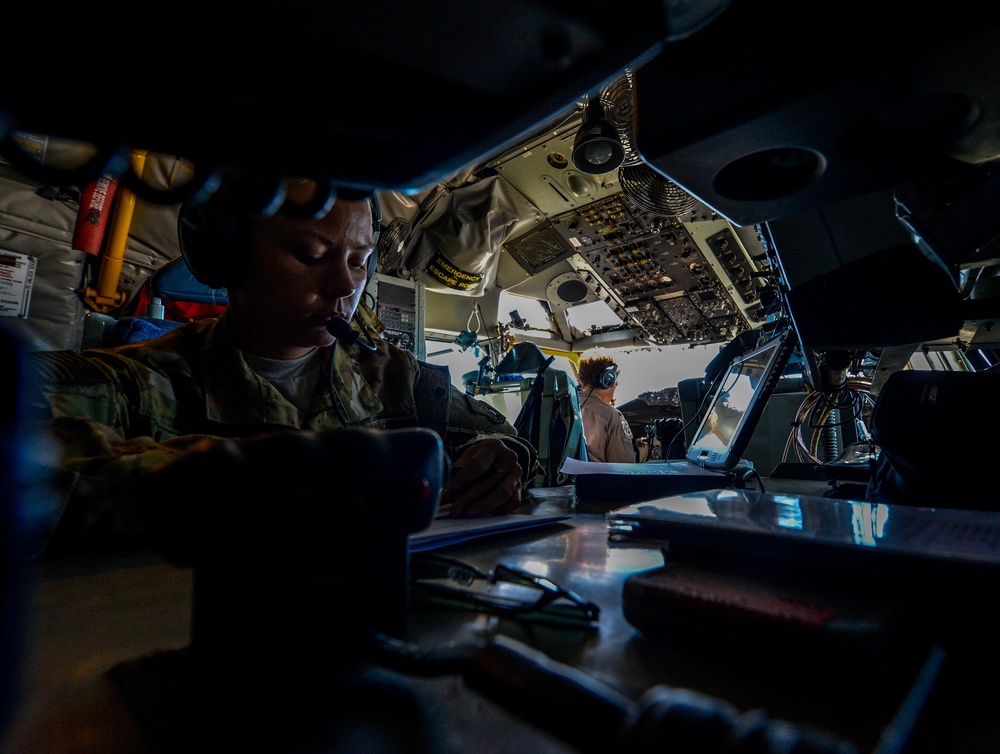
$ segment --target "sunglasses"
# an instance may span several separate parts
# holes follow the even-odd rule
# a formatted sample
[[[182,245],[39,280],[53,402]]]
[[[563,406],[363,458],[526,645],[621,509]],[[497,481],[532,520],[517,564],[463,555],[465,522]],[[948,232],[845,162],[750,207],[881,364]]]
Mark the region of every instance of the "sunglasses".
[[[421,553],[411,556],[410,571],[411,592],[416,596],[497,615],[536,622],[583,626],[589,626],[599,621],[600,607],[546,578],[508,565],[499,564],[487,572],[461,560],[434,553]]]

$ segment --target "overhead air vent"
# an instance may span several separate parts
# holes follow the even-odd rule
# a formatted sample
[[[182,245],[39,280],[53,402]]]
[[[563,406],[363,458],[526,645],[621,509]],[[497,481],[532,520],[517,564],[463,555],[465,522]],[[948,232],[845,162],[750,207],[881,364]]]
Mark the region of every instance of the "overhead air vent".
[[[625,150],[625,159],[618,171],[618,180],[623,193],[640,210],[663,216],[676,217],[692,210],[697,205],[697,200],[678,186],[650,167],[639,153],[636,140],[635,71],[628,66],[620,75],[606,84],[601,90],[600,101],[604,106],[606,117],[619,133],[620,140]]]
[[[623,193],[639,209],[650,213],[672,217],[679,216],[693,210],[698,203],[697,199],[673,182],[645,164],[625,165],[619,169],[619,180]]]
[[[606,119],[618,132],[620,141],[625,151],[624,166],[644,162],[636,147],[635,136],[635,119],[634,74],[630,66],[601,89],[599,100],[604,107]]]

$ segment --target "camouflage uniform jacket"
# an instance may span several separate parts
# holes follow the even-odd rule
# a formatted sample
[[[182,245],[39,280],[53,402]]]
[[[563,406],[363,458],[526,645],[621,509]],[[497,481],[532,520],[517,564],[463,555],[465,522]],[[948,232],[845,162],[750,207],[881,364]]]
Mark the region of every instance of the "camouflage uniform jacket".
[[[310,410],[302,412],[246,365],[224,313],[219,319],[206,319],[181,326],[156,339],[110,349],[79,351],[40,351],[32,353],[29,408],[56,440],[68,498],[87,498],[87,503],[73,503],[91,519],[141,472],[161,465],[203,443],[288,429],[329,430],[346,426],[379,429],[427,427],[441,434],[447,454],[454,459],[468,443],[496,436],[517,451],[526,482],[535,467],[536,453],[495,408],[452,387],[447,371],[418,361],[410,353],[379,340],[375,352],[356,346],[327,348]]]

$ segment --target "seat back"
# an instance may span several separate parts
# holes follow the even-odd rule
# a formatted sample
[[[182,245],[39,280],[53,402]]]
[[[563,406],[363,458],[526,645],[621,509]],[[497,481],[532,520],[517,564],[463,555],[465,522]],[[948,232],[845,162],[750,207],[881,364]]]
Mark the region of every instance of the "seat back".
[[[871,501],[942,508],[1000,510],[1000,501],[997,497],[993,434],[1000,423],[1000,373],[903,370],[891,374],[881,389],[872,412],[871,427],[872,439],[879,450],[865,496]]]
[[[179,255],[151,275],[136,298],[133,315],[121,318],[103,329],[103,346],[118,346],[150,339],[162,335],[185,322],[220,314],[228,303],[228,294],[225,288],[212,288],[196,280],[183,257]]]
[[[549,357],[539,370],[531,391],[514,422],[519,436],[527,440],[536,448],[541,471],[529,482],[529,487],[546,487],[563,485],[573,482],[571,478],[559,471],[565,459],[570,458],[586,461],[588,457],[576,385],[565,371],[549,367],[554,357]]]
[[[137,298],[134,311],[135,315],[188,321],[206,316],[216,316],[228,303],[228,295],[225,288],[212,288],[200,282],[196,279],[182,256],[178,256],[152,274]]]

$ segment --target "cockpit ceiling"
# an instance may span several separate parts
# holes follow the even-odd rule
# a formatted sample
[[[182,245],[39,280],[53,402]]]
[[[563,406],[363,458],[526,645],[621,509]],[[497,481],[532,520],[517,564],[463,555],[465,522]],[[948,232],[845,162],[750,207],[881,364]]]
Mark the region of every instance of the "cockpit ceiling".
[[[533,279],[523,285],[534,295],[543,294],[555,310],[603,299],[636,338],[659,345],[725,342],[743,331],[757,327],[766,319],[759,288],[767,285],[769,263],[753,229],[738,229],[708,207],[635,157],[613,172],[591,175],[575,169],[570,159],[579,119],[568,119],[563,130],[557,129],[489,166],[538,211],[539,221],[505,242],[503,248]],[[553,284],[543,293],[533,288],[551,276]]]
[[[576,273],[579,283],[570,277],[548,294],[553,305],[603,299],[638,338],[657,344],[703,344],[726,341],[745,330],[759,326],[765,319],[759,288],[770,267],[763,253],[756,253],[728,222],[704,211],[688,213],[685,217],[665,217],[640,210],[620,192],[556,215],[505,243],[503,249],[534,277],[544,277],[543,271],[564,262]]]

